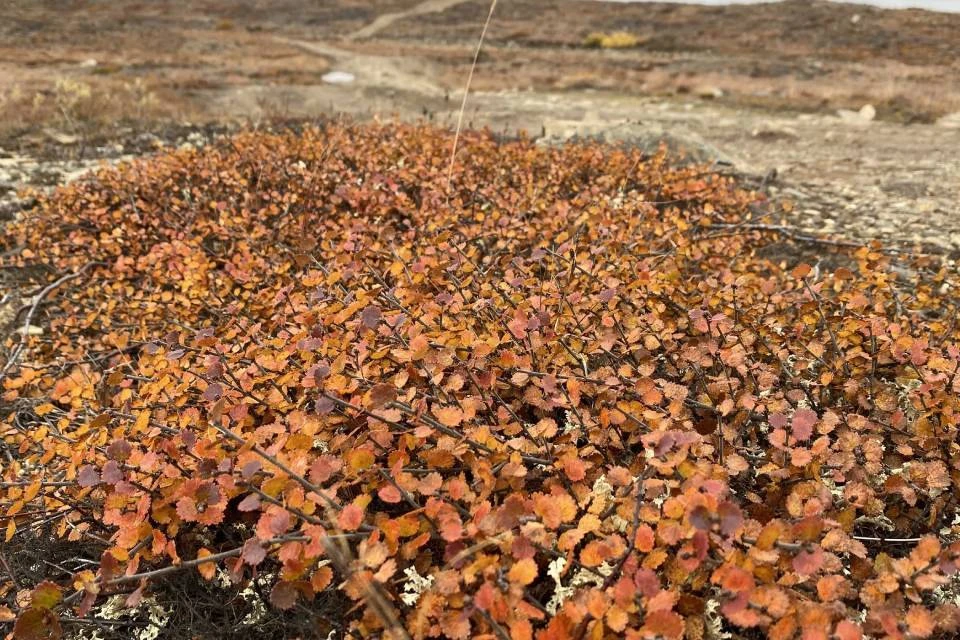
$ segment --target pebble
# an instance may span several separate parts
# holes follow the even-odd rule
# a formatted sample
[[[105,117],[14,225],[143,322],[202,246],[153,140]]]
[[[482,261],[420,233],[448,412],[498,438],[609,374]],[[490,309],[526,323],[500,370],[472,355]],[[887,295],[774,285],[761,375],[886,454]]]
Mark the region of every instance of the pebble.
[[[349,84],[355,81],[355,75],[351,73],[342,71],[335,71],[337,70],[326,73],[320,78],[325,83],[338,85],[341,84]]]

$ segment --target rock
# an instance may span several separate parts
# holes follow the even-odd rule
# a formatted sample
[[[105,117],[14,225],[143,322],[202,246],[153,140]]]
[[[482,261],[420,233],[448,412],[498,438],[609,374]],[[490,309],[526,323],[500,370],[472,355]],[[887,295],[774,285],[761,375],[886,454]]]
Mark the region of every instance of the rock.
[[[725,95],[723,90],[714,86],[699,86],[694,93],[699,97],[705,99],[719,99]]]
[[[96,67],[98,63],[96,59],[90,58],[81,62],[79,65],[82,68],[92,68]]]
[[[938,119],[935,123],[939,126],[947,128],[960,128],[960,112],[954,112]]]
[[[339,84],[349,84],[354,82],[355,78],[354,74],[347,72],[335,70],[327,73],[322,76],[321,79],[325,83],[338,85]]]
[[[850,22],[853,24],[857,24],[861,21],[861,17],[860,14],[855,14],[851,17]]]
[[[867,104],[856,111],[845,109],[840,109],[836,112],[842,121],[858,124],[868,123],[875,119],[876,115],[876,109],[871,104]]]

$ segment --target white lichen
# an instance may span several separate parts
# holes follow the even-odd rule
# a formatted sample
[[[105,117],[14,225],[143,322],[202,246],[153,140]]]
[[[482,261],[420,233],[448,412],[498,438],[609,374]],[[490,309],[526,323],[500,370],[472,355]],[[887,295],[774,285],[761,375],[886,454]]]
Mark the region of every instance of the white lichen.
[[[579,427],[579,425],[575,423],[573,413],[567,409],[564,416],[564,423],[562,426],[561,430],[563,434],[567,434],[573,431]]]
[[[169,622],[170,612],[156,602],[152,596],[144,596],[136,607],[127,607],[125,603],[127,596],[123,595],[111,596],[103,605],[94,610],[94,615],[100,619],[110,621],[146,617],[148,624],[132,632],[130,637],[134,640],[155,640],[159,637]],[[89,627],[80,631],[76,638],[80,640],[103,640],[101,633],[102,629],[98,627]]]
[[[430,588],[434,581],[434,576],[423,576],[419,574],[415,567],[411,567],[404,568],[404,574],[407,578],[403,586],[403,593],[399,596],[405,605],[410,606],[414,606],[418,601],[422,594]]]
[[[254,625],[258,623],[267,615],[268,611],[267,605],[261,598],[258,592],[254,587],[254,582],[250,581],[245,589],[238,594],[241,599],[250,606],[250,610],[240,623],[242,625]],[[257,578],[257,583],[263,588],[274,582],[276,576],[272,573],[262,573]]]
[[[548,565],[547,575],[553,579],[555,583],[554,592],[545,607],[550,614],[554,615],[562,604],[574,594],[577,589],[586,586],[602,587],[606,579],[613,571],[614,567],[606,562],[591,570],[585,569],[580,569],[572,577],[568,585],[563,585],[561,577],[563,569],[566,565],[566,558],[558,557]]]
[[[705,603],[704,613],[705,633],[705,637],[710,640],[731,640],[732,634],[724,629],[723,620],[719,612],[720,602],[712,598]]]

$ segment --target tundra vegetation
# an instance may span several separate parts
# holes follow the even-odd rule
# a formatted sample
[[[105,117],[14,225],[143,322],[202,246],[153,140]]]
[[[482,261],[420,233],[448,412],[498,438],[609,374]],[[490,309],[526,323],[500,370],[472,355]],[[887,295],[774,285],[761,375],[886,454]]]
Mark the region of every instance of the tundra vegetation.
[[[0,235],[4,271],[19,273],[25,297],[6,344],[0,431],[0,615],[17,638],[53,638],[80,631],[122,637],[250,631],[311,637],[504,638],[921,638],[950,636],[960,623],[955,584],[960,554],[956,275],[944,259],[794,234],[776,220],[779,206],[702,167],[674,165],[661,155],[591,143],[549,147],[468,131],[449,175],[451,134],[428,126],[339,124],[293,133],[243,133],[200,150],[184,149],[110,168],[44,197]],[[119,603],[140,614],[108,618],[104,603]]]

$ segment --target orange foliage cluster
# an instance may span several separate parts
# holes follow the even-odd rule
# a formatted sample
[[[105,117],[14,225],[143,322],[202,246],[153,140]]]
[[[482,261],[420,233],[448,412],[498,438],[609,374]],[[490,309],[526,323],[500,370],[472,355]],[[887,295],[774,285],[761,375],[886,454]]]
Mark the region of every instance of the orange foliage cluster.
[[[122,587],[133,605],[172,569],[239,582],[265,571],[277,576],[269,600],[279,609],[310,605],[318,593],[335,589],[362,606],[343,608],[341,625],[361,636],[477,638],[705,638],[728,632],[785,639],[927,638],[955,632],[960,619],[951,591],[957,570],[958,398],[955,308],[946,269],[919,262],[906,289],[878,247],[850,252],[848,267],[826,273],[761,257],[775,239],[747,226],[755,196],[699,168],[672,168],[662,158],[593,144],[550,148],[470,133],[447,186],[449,134],[428,128],[332,125],[298,135],[244,134],[203,151],[183,151],[100,172],[96,180],[63,188],[4,233],[11,266],[47,266],[44,284],[75,273],[41,303],[46,333],[33,337],[3,382],[1,515],[6,545],[40,530],[102,546],[99,566],[31,587],[1,578],[4,616],[18,615],[19,633],[58,632],[60,614],[81,615]]]

